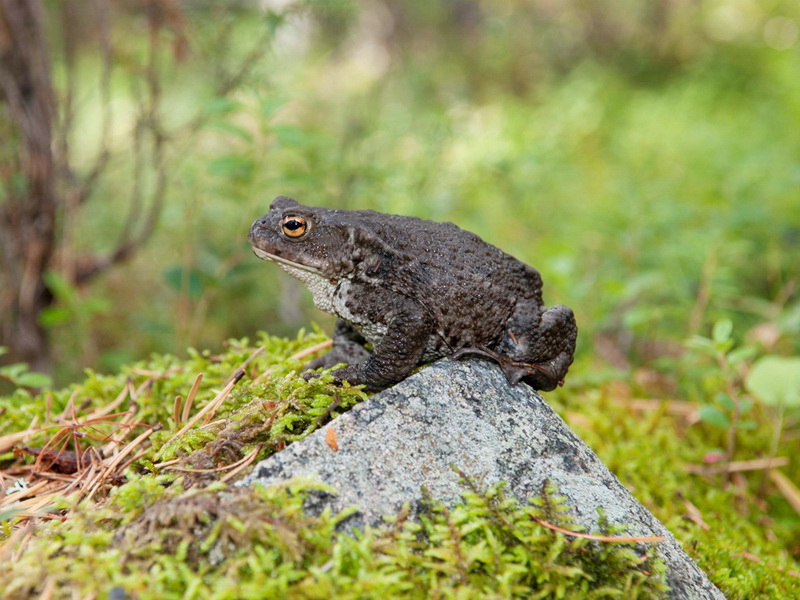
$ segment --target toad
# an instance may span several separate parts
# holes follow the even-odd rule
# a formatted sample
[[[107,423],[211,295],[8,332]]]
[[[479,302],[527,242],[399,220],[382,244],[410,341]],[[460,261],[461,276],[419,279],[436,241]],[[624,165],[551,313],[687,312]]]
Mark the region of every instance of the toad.
[[[565,306],[544,307],[542,296],[542,280],[538,271],[456,225],[364,210],[346,210],[304,206],[285,196],[272,201],[269,212],[252,224],[248,239],[258,257],[274,263],[307,286],[318,308],[338,317],[331,351],[307,365],[307,369],[329,368],[341,363],[348,364],[334,371],[335,380],[378,390],[403,380],[417,366],[444,357],[459,358],[473,354],[498,362],[512,386],[524,381],[535,389],[548,391],[563,383],[574,354],[578,328],[572,310]]]

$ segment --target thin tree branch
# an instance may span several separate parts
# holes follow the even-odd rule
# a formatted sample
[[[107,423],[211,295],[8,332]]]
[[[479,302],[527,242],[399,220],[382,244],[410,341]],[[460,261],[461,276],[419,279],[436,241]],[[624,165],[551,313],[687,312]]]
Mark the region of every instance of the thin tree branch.
[[[210,119],[212,115],[202,112],[186,123],[167,133],[160,116],[161,86],[162,29],[168,27],[178,38],[175,53],[177,59],[181,59],[186,50],[183,21],[179,5],[172,0],[151,0],[145,5],[149,26],[149,45],[147,62],[144,69],[145,96],[138,95],[138,104],[144,108],[134,131],[133,181],[129,202],[129,208],[116,248],[105,257],[96,257],[81,268],[75,277],[76,284],[82,285],[116,265],[126,260],[148,241],[155,231],[163,209],[171,173],[188,152],[179,151],[167,156],[165,150],[167,143],[180,139],[191,139]],[[216,96],[227,96],[243,84],[264,52],[264,48],[274,34],[267,29],[256,41],[237,68],[219,78],[215,90]],[[155,178],[149,196],[148,208],[144,209],[147,193],[146,172],[152,172]],[[87,182],[94,183],[91,175]]]
[[[99,85],[102,115],[100,148],[94,164],[78,191],[77,198],[79,204],[83,204],[91,194],[99,177],[105,170],[110,159],[109,138],[113,119],[111,97],[111,78],[113,67],[112,61],[113,49],[111,39],[110,21],[108,3],[103,0],[94,0],[95,9],[97,13],[97,29],[99,37],[102,62]]]
[[[117,246],[108,256],[96,258],[76,274],[76,283],[81,285],[101,274],[113,266],[126,260],[151,237],[154,232],[162,211],[168,183],[167,168],[164,162],[164,144],[166,140],[159,114],[161,95],[160,57],[162,53],[158,11],[151,8],[148,12],[149,26],[149,41],[148,56],[145,72],[146,97],[140,99],[140,105],[145,107],[135,129],[134,152],[134,182],[132,187],[128,217],[125,221]],[[134,233],[141,219],[145,193],[146,154],[145,147],[149,139],[151,145],[149,156],[150,167],[155,174],[156,179],[147,212],[138,232]]]

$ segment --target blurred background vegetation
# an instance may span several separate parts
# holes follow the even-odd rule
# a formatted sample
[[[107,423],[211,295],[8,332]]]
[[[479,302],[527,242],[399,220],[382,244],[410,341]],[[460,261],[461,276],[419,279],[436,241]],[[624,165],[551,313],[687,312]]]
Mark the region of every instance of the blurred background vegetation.
[[[800,430],[800,4],[795,0],[361,0],[116,0],[0,0],[0,348],[0,387],[36,388],[43,382],[18,363],[52,374],[57,386],[78,380],[84,368],[106,373],[158,351],[185,356],[187,347],[221,350],[225,339],[262,331],[291,336],[314,321],[330,331],[333,320],[316,310],[302,285],[251,255],[246,239],[249,226],[277,195],[291,195],[305,204],[384,211],[455,222],[542,271],[547,303],[573,306],[580,326],[578,355],[564,389],[549,396],[579,433],[638,494],[682,520],[683,464],[782,457],[785,468],[747,479],[723,466],[706,488],[705,511],[736,504],[728,529],[742,523],[744,545],[779,540],[780,557],[800,558],[800,466],[785,457],[797,457]],[[624,418],[613,418],[608,398],[631,401]],[[666,399],[667,403],[633,405],[643,398]],[[705,566],[730,573],[727,561]]]
[[[580,356],[571,379],[604,380],[622,371],[673,389],[683,384],[685,341],[723,319],[732,321],[734,338],[768,352],[796,354],[800,348],[800,34],[800,5],[793,1],[717,0],[563,0],[410,2],[398,0],[235,1],[163,0],[101,2],[45,1],[39,16],[53,94],[53,249],[41,267],[40,304],[34,312],[44,343],[23,359],[65,383],[78,377],[85,366],[107,371],[154,351],[184,352],[188,346],[217,348],[226,337],[250,335],[258,329],[288,335],[313,320],[331,326],[295,281],[251,256],[246,240],[247,228],[275,195],[290,195],[307,204],[378,210],[453,221],[540,269],[545,279],[545,301],[574,306],[581,327]],[[0,104],[0,186],[6,241],[25,227],[11,218],[30,191],[19,157],[25,142],[7,102]],[[15,349],[14,253],[5,242],[0,305],[6,324],[0,344]]]

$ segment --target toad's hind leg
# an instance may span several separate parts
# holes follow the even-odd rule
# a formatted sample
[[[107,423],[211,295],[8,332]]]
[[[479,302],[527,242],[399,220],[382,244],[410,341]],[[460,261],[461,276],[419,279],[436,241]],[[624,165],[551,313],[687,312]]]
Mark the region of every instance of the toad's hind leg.
[[[577,326],[573,312],[569,307],[558,305],[543,311],[533,302],[519,302],[514,313],[507,323],[506,332],[498,348],[498,353],[509,360],[501,362],[510,383],[515,384],[522,380],[538,390],[550,391],[562,383],[573,360],[577,336]]]

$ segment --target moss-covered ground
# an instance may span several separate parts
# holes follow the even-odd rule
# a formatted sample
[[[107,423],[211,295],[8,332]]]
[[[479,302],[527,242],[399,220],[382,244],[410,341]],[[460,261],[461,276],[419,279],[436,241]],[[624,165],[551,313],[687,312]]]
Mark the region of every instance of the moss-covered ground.
[[[90,372],[82,383],[34,397],[22,390],[1,399],[0,462],[3,488],[0,586],[4,598],[361,598],[660,597],[664,595],[663,567],[653,556],[637,554],[630,545],[592,542],[549,530],[533,517],[571,528],[556,492],[522,507],[504,496],[501,487],[478,491],[465,482],[463,505],[447,508],[431,501],[419,520],[388,514],[386,527],[351,536],[336,532],[336,523],[346,515],[305,515],[302,500],[317,484],[302,481],[269,490],[228,487],[253,462],[305,436],[366,397],[359,389],[333,386],[327,377],[307,381],[296,375],[309,350],[325,340],[317,333],[288,340],[263,336],[256,344],[232,340],[221,354],[192,352],[187,360],[159,355],[107,377]],[[548,397],[559,411],[641,501],[660,518],[729,598],[786,598],[800,596],[800,568],[796,562],[799,519],[766,470],[695,474],[712,448],[725,446],[728,432],[692,417],[697,408],[688,403],[634,399],[628,387],[584,382],[578,374],[573,385]],[[745,456],[772,434],[770,419],[753,413],[753,428],[736,433],[736,453]],[[601,534],[624,532],[624,524],[609,524]]]

